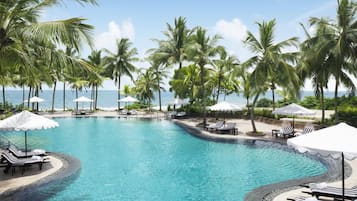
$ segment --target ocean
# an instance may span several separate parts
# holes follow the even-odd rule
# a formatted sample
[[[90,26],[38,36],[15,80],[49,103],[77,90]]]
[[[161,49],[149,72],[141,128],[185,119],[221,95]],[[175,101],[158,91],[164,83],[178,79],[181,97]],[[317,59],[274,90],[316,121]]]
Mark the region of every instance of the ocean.
[[[117,90],[98,90],[98,107],[103,109],[107,109],[109,110],[117,108]],[[47,110],[51,109],[52,99],[53,90],[42,90],[38,96],[46,101],[39,103],[39,110]],[[16,105],[20,105],[23,101],[22,94],[22,90],[5,90],[6,101]],[[230,102],[234,103],[241,106],[245,106],[246,100],[242,95],[232,94],[225,98],[225,100]],[[73,109],[75,106],[75,102],[72,101],[75,99],[75,91],[68,89],[66,92],[66,101],[65,99],[67,109]],[[54,107],[59,110],[63,110],[63,90],[57,90],[55,96],[55,100]],[[168,105],[174,100],[174,96],[172,92],[166,91],[162,93],[162,105]],[[84,90],[79,93],[79,97],[84,96],[90,98],[91,93],[90,90]],[[302,98],[306,96],[314,96],[314,91],[302,91]],[[155,99],[151,102],[155,106],[159,105],[158,94],[156,94]],[[269,90],[265,95],[260,97],[265,97],[271,99],[271,93]],[[80,102],[79,107],[88,107],[91,105],[88,103],[81,104]],[[333,92],[326,92],[326,97],[333,97]],[[25,98],[26,100],[29,92],[25,89]],[[220,95],[219,101],[224,100],[223,95]],[[341,92],[340,95],[346,94],[346,92]],[[2,102],[2,95],[0,98],[0,102]],[[276,99],[279,99],[278,95]],[[123,95],[120,97],[124,97]]]

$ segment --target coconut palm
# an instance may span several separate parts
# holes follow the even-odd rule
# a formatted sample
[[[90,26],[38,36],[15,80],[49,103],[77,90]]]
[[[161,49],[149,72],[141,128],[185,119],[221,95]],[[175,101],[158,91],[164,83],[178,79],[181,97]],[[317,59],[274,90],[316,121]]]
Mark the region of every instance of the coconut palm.
[[[308,40],[311,42],[318,40],[320,41],[319,48],[317,49],[317,53],[325,56],[328,60],[330,64],[329,65],[333,67],[330,71],[335,79],[334,99],[335,121],[338,121],[338,90],[340,85],[342,84],[352,92],[356,92],[356,87],[349,75],[356,77],[357,75],[357,69],[355,63],[357,31],[356,32],[357,22],[355,19],[357,10],[356,2],[349,0],[338,0],[337,14],[336,21],[328,20],[321,18],[310,18],[310,24],[313,26],[319,24],[324,24],[325,27],[330,30],[322,34],[317,35]]]
[[[186,25],[186,20],[184,17],[180,17],[175,19],[174,26],[167,23],[167,31],[163,33],[166,37],[166,40],[155,40],[159,46],[157,49],[152,49],[148,51],[155,54],[159,63],[168,66],[179,63],[179,68],[181,68],[183,61],[187,59],[187,47],[189,43],[189,39],[191,32]]]
[[[200,69],[200,82],[201,92],[200,94],[202,102],[203,122],[203,126],[207,125],[206,124],[206,96],[205,87],[207,79],[207,65],[213,65],[213,57],[216,56],[220,47],[216,44],[220,38],[217,34],[212,37],[207,35],[207,31],[202,27],[198,27],[192,36],[192,41],[193,43],[189,50],[190,60],[194,61],[198,65]]]
[[[259,38],[256,38],[252,33],[248,31],[248,35],[244,42],[253,53],[258,54],[250,58],[247,62],[251,66],[255,66],[252,76],[258,81],[257,85],[266,85],[262,82],[268,82],[270,86],[272,93],[273,105],[273,109],[275,109],[275,90],[278,85],[284,87],[287,83],[291,83],[292,91],[296,90],[300,85],[299,79],[294,69],[291,64],[294,63],[297,57],[297,52],[283,52],[282,49],[297,45],[297,38],[293,37],[283,41],[276,43],[274,41],[274,29],[276,24],[274,19],[270,21],[268,22],[257,23],[259,30]]]
[[[136,81],[135,80],[135,85],[134,89],[135,93],[141,102],[145,103],[143,104],[149,105],[149,109],[150,109],[151,103],[155,96],[154,97],[154,92],[158,90],[158,88],[157,83],[155,79],[154,72],[151,70],[147,70],[144,72],[140,73]]]
[[[155,57],[153,56],[149,58],[150,62],[151,66],[150,64],[149,70],[153,72],[154,78],[156,80],[158,92],[159,100],[159,111],[162,111],[162,104],[161,91],[165,89],[162,87],[163,83],[163,79],[167,77],[167,72],[164,66],[165,65],[160,65],[159,62],[155,61]]]
[[[228,54],[224,48],[222,48],[218,51],[219,55],[219,59],[214,60],[214,70],[213,68],[214,74],[214,78],[217,90],[216,95],[215,101],[218,102],[219,95],[221,94],[221,90],[224,90],[226,95],[227,90],[232,87],[235,88],[235,76],[231,76],[234,70],[239,62],[237,58],[235,56],[229,55]]]
[[[255,67],[251,75],[251,81],[249,82],[252,88],[254,87],[255,95],[251,109],[251,117],[254,117],[254,106],[260,94],[265,91],[267,83],[272,91],[273,101],[273,109],[275,106],[275,90],[278,85],[291,87],[294,92],[300,85],[300,82],[295,70],[289,63],[294,63],[297,55],[296,53],[283,53],[282,49],[296,44],[298,38],[294,37],[274,44],[274,35],[275,19],[268,22],[257,23],[259,30],[259,38],[255,37],[252,33],[248,31],[247,36],[244,42],[252,52],[257,54],[249,59],[242,65],[246,67]],[[254,121],[254,119],[252,119],[253,132],[256,132]]]
[[[101,56],[101,50],[97,51],[98,50],[93,50],[89,56],[87,61],[91,67],[92,70],[89,73],[89,77],[88,82],[89,80],[89,85],[92,86],[92,97],[94,100],[94,109],[97,109],[98,93],[98,86],[101,86],[104,80],[104,76],[101,75],[104,73],[104,62]]]
[[[323,51],[319,51],[320,46],[321,42],[324,42],[322,37],[316,37],[325,34],[325,32],[333,31],[326,27],[327,21],[324,21],[324,23],[318,23],[316,31],[313,37],[308,33],[306,28],[302,25],[308,39],[300,45],[301,51],[300,61],[297,70],[302,80],[304,80],[307,78],[311,78],[315,93],[315,96],[320,100],[321,108],[322,112],[321,123],[324,123],[325,119],[325,109],[324,90],[328,85],[329,78],[331,75],[330,69],[332,68],[330,60],[333,57],[328,57],[324,54],[318,54]],[[315,41],[311,39],[315,37]]]
[[[133,62],[138,61],[138,58],[136,57],[137,53],[137,49],[136,48],[132,48],[132,43],[127,38],[123,38],[117,41],[117,49],[115,53],[113,53],[105,48],[105,52],[109,55],[104,58],[106,65],[106,71],[109,76],[113,79],[118,86],[118,99],[119,101],[120,97],[120,91],[121,77],[126,75],[127,76],[133,81],[133,77],[132,73],[136,72],[136,68],[133,63]],[[120,102],[118,101],[118,111],[120,108]]]

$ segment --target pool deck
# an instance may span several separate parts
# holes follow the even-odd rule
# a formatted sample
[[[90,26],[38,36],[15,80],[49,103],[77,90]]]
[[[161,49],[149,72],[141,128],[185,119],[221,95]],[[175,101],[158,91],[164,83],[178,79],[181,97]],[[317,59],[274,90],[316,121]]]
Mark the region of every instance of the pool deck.
[[[250,120],[240,119],[225,119],[229,122],[236,122],[238,129],[238,135],[231,135],[217,134],[209,132],[197,127],[197,126],[202,120],[197,118],[191,118],[187,119],[175,119],[174,122],[183,126],[188,129],[193,129],[199,132],[201,136],[197,136],[203,138],[221,141],[248,140],[258,140],[271,141],[286,144],[286,139],[272,137],[271,130],[280,128],[280,126],[268,124],[256,121],[257,130],[265,134],[262,136],[251,136],[246,133],[252,130],[252,128]],[[22,189],[32,184],[37,183],[47,177],[50,177],[63,168],[63,159],[55,155],[50,158],[51,162],[47,164],[42,171],[39,171],[37,166],[36,166],[29,170],[25,171],[24,176],[21,176],[21,172],[17,171],[14,176],[0,172],[0,196],[5,192],[10,192],[17,189]],[[92,114],[84,115],[73,115],[70,111],[65,112],[41,113],[39,114],[50,118],[69,117],[101,117],[124,118],[138,118],[161,119],[166,119],[166,114],[161,112],[154,112],[150,113],[144,112],[140,112],[135,115],[118,115],[118,113],[114,111],[99,111]],[[300,192],[303,190],[309,190],[305,188],[296,188],[283,192],[285,190],[275,192],[274,196],[266,200],[280,201],[284,201],[288,198],[292,198],[300,196],[309,196]],[[352,161],[346,161],[351,168],[350,175],[346,180],[346,187],[357,186],[357,159]],[[334,181],[328,185],[330,185],[338,187],[342,185],[340,181]],[[208,123],[214,122],[214,119],[208,119]]]

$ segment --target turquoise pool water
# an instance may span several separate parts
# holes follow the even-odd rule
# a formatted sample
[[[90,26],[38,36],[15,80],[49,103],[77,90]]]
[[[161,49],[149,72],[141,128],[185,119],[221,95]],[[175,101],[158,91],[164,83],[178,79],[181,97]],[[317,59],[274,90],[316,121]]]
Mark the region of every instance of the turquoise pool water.
[[[201,201],[234,201],[242,201],[246,193],[260,186],[290,179],[322,174],[326,169],[322,164],[301,155],[273,148],[212,142],[199,139],[192,136],[179,127],[168,121],[157,121],[105,118],[87,118],[79,119],[65,118],[56,120],[61,124],[59,128],[36,132],[30,132],[28,141],[34,147],[42,147],[49,151],[62,152],[74,156],[81,160],[82,166],[79,176],[69,185],[59,192],[51,185],[41,188],[36,196],[42,195],[51,201],[77,200],[126,201],[178,201],[186,200]],[[20,134],[13,134],[7,138],[17,141],[22,142],[24,136]],[[25,200],[32,200],[29,196]]]

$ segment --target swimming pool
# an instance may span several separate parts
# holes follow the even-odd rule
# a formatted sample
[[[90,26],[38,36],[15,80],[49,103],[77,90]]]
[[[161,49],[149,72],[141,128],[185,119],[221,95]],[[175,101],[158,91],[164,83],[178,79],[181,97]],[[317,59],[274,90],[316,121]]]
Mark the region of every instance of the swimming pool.
[[[192,136],[176,125],[168,121],[143,120],[107,118],[63,118],[55,120],[61,124],[59,128],[37,132],[31,132],[28,136],[30,144],[34,147],[43,147],[47,150],[69,154],[81,160],[82,166],[79,176],[69,185],[58,193],[55,183],[40,189],[36,195],[37,197],[42,194],[48,200],[54,201],[71,200],[101,200],[105,201],[118,200],[125,201],[134,200],[153,201],[168,200],[172,201],[191,200],[216,200],[227,201],[236,200],[241,201],[248,192],[260,186],[286,180],[322,174],[327,168],[319,162],[298,154],[268,147],[262,147],[237,144],[220,143],[198,139]],[[15,134],[7,138],[15,140],[24,136]],[[31,200],[29,196],[25,200]]]

